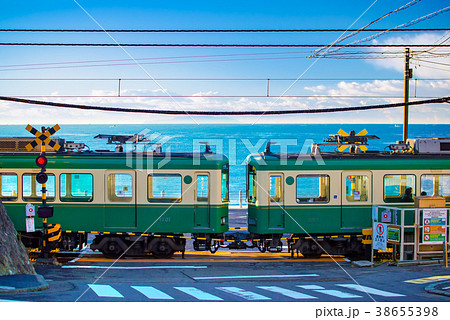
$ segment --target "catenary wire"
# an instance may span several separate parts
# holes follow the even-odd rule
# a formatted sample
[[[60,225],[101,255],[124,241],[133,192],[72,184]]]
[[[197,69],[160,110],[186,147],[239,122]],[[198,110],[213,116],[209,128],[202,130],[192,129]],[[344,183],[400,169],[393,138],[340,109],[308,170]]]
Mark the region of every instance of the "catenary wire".
[[[202,43],[204,44],[196,43],[53,43],[19,42],[1,42],[0,46],[41,46],[82,47],[156,47],[211,47],[240,48],[244,47],[249,48],[307,48],[326,47],[330,44],[210,44]],[[434,44],[346,44],[332,46],[335,47],[342,48],[346,47],[351,48],[392,48],[415,47],[421,48],[434,46]],[[439,45],[439,47],[450,47],[450,45]]]
[[[352,111],[359,111],[377,109],[384,109],[402,107],[406,105],[410,106],[426,104],[446,103],[450,103],[450,96],[426,100],[414,101],[406,103],[399,103],[372,105],[367,106],[347,107],[320,109],[299,109],[293,110],[241,111],[189,111],[167,110],[144,109],[113,107],[107,107],[73,104],[35,100],[18,98],[12,97],[0,96],[0,101],[6,101],[20,103],[53,107],[88,110],[105,111],[118,112],[156,114],[177,115],[197,115],[220,116],[243,115],[272,115],[295,114],[306,114],[329,113]]]
[[[366,25],[357,30],[353,31],[340,39],[340,40],[335,43],[341,43],[347,39],[353,37],[362,32],[367,31],[368,27],[373,24],[374,24],[383,19],[389,16],[394,13],[407,9],[421,1],[422,0],[412,0],[406,4],[396,9],[391,11],[376,19],[372,21]],[[316,55],[326,49],[324,48],[320,48],[322,49],[317,50],[315,54]],[[382,31],[386,31],[384,30],[379,30]]]
[[[352,32],[358,31],[365,32],[378,32],[387,30],[382,28],[364,29],[317,29],[107,29],[103,30],[97,29],[40,29],[18,28],[1,28],[0,32],[35,32],[62,33],[66,32],[73,33],[101,33],[105,32],[114,33],[296,33],[294,32],[301,33],[343,32],[347,31]],[[440,31],[446,31],[450,28],[403,28],[392,30],[396,32],[420,32],[427,31],[431,32]]]

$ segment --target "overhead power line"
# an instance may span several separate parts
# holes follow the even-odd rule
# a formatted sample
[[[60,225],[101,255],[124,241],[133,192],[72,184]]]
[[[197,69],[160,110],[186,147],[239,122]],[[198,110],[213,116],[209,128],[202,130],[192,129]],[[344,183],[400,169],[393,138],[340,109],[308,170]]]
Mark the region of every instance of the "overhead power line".
[[[328,44],[198,44],[188,43],[184,44],[180,43],[179,44],[161,43],[85,43],[31,43],[9,42],[1,42],[0,46],[44,46],[48,47],[50,46],[73,47],[235,47],[239,48],[246,47],[252,47],[259,48],[263,47],[270,48],[277,48],[281,47],[284,48],[291,47],[314,48],[331,46]],[[341,47],[354,48],[383,48],[390,47],[394,48],[415,47],[433,47],[437,45],[433,44],[356,44],[350,45],[333,45],[333,47],[343,48]],[[436,47],[450,47],[450,44],[443,44]]]
[[[146,78],[0,78],[0,81],[119,81],[155,81],[153,80],[162,81],[266,81],[293,81],[297,78],[156,78],[152,79]],[[398,78],[359,78],[339,77],[337,78],[302,78],[297,81],[404,81],[404,77]],[[435,81],[450,80],[450,78],[419,78],[415,80],[426,81]]]
[[[341,43],[347,39],[356,35],[362,32],[368,31],[368,27],[389,16],[397,12],[407,9],[421,1],[422,0],[413,0],[408,3],[396,9],[391,11],[376,19],[370,22],[370,23],[355,31],[352,31],[348,34],[343,37],[340,38],[335,44]],[[324,50],[324,48],[320,50],[319,51],[319,52]]]
[[[302,33],[347,32],[376,32],[385,31],[386,29],[381,28],[363,29],[365,30],[357,29],[104,29],[106,30],[98,29],[34,29],[18,28],[16,29],[0,29],[0,32],[31,32],[62,33],[66,32],[73,33],[102,33],[106,32],[111,33]],[[391,30],[395,32],[421,32],[425,31],[434,32],[446,31],[450,30],[449,28],[403,28]]]
[[[391,32],[395,30],[406,28],[410,26],[418,23],[432,18],[436,16],[444,13],[450,10],[450,6],[446,7],[426,15],[403,24],[397,26],[392,28],[386,29],[374,35],[357,40],[346,45],[346,47],[351,47],[352,45],[359,44],[373,40],[379,37],[388,32]],[[318,55],[319,52],[322,55],[331,54],[342,49],[344,47],[333,46],[338,48],[334,49],[326,53],[321,53],[322,49],[318,50],[318,52],[314,56]],[[414,4],[415,1],[412,1],[405,6],[410,6]]]
[[[0,96],[0,101],[6,101],[20,103],[46,106],[63,108],[89,110],[117,112],[134,113],[159,114],[172,115],[191,115],[214,116],[254,115],[273,115],[296,114],[305,114],[330,113],[352,111],[359,111],[377,109],[383,109],[401,107],[405,106],[405,103],[401,103],[385,104],[367,106],[347,107],[320,109],[300,109],[288,110],[246,111],[189,111],[167,110],[145,109],[126,108],[116,107],[107,107],[84,105],[63,103],[25,99],[12,97]],[[446,103],[450,103],[450,96],[446,97],[416,101],[406,103],[409,106],[427,104]]]

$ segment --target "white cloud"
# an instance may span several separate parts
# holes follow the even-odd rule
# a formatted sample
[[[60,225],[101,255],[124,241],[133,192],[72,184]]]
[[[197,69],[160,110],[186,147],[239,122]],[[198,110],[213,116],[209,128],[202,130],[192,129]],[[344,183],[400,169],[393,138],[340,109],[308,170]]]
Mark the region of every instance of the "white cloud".
[[[411,48],[411,54],[410,67],[413,68],[413,75],[417,78],[449,78],[450,74],[450,56],[444,54],[449,51],[448,48],[428,47],[421,47],[419,48]],[[424,33],[413,35],[396,36],[387,38],[382,41],[374,40],[372,44],[430,44],[437,45],[443,43],[445,40],[447,44],[450,36],[450,32],[444,33]],[[387,69],[395,70],[400,72],[404,72],[404,58],[400,55],[398,59],[389,58],[369,60],[367,61],[382,68]],[[389,53],[393,51],[393,48],[384,48],[379,51],[390,57]],[[446,66],[440,65],[440,63],[448,64]]]
[[[308,87],[304,87],[305,90],[311,91],[315,93],[324,91],[327,88],[323,85],[316,85],[318,86]]]
[[[321,109],[335,107],[354,106],[401,102],[403,93],[403,81],[395,80],[376,80],[374,81],[341,81],[337,83],[303,88],[316,93],[319,97],[300,98],[292,97],[279,97],[255,99],[251,98],[227,98],[213,97],[220,92],[214,91],[197,92],[192,97],[171,99],[167,98],[141,97],[133,96],[135,94],[146,95],[159,90],[142,89],[125,91],[127,96],[118,98],[116,91],[98,90],[91,90],[88,96],[73,98],[49,97],[49,101],[86,105],[187,111],[198,110],[224,111],[273,110],[311,109]],[[176,122],[195,123],[190,116],[173,116],[163,115],[119,113],[45,107],[7,102],[0,102],[0,123],[7,124],[21,124],[25,122],[42,123],[75,123],[79,124],[88,123],[171,123]],[[229,122],[252,123],[259,118],[258,123],[402,123],[402,108],[395,109],[323,114],[305,114],[281,116],[210,117],[206,116],[200,116],[194,117],[196,122],[200,123],[217,122]],[[428,105],[411,108],[410,123],[450,123],[450,116],[447,105]],[[432,81],[428,80],[411,81],[411,97],[416,92],[418,97],[435,97],[448,95],[450,87],[450,80]],[[331,98],[325,96],[391,96],[399,98],[387,98],[371,99]]]

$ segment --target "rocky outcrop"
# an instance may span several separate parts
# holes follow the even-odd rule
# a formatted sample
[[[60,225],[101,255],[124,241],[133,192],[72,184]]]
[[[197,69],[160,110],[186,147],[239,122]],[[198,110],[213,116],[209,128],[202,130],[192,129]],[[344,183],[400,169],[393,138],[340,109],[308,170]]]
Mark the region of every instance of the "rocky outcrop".
[[[12,222],[9,217],[3,204],[0,199],[0,276],[20,274],[35,274],[34,268],[29,261],[28,253],[22,242],[18,240],[17,233]]]

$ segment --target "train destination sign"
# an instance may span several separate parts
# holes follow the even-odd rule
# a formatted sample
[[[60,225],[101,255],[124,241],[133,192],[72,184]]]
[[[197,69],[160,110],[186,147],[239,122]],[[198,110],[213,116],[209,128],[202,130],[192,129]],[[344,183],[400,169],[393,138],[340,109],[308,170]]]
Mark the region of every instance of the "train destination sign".
[[[422,224],[423,228],[422,243],[431,244],[440,244],[444,241],[446,241],[446,236],[447,214],[447,209],[423,209],[423,215]]]

